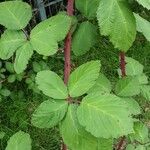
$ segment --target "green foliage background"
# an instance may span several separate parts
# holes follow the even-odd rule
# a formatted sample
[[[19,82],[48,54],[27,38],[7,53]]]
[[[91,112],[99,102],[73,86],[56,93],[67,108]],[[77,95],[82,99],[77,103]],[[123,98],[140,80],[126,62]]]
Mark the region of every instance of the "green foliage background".
[[[2,87],[6,91],[0,95],[2,98],[0,101],[0,150],[4,150],[6,146],[6,143],[10,136],[20,130],[26,131],[30,134],[33,141],[33,150],[60,150],[61,136],[60,138],[59,133],[57,127],[52,129],[40,129],[36,128],[31,125],[30,120],[31,115],[37,106],[42,102],[48,99],[48,97],[44,96],[37,88],[34,80],[36,73],[40,71],[48,68],[56,72],[61,76],[63,76],[64,62],[63,54],[61,50],[55,55],[51,57],[43,57],[35,54],[29,64],[28,70],[24,73],[18,76],[9,68],[4,69],[7,62],[0,60],[0,86],[3,85]],[[90,60],[101,60],[102,66],[102,72],[113,82],[117,80],[118,78],[117,70],[119,66],[118,52],[114,50],[113,46],[106,37],[101,36],[98,42],[89,52],[82,56],[77,57],[72,54],[72,69]],[[127,55],[137,60],[145,66],[144,71],[150,78],[150,43],[145,40],[144,35],[138,34],[135,41],[133,45],[127,53]],[[150,104],[139,97],[138,98],[139,102],[142,107],[143,112],[140,117],[150,128]],[[132,9],[136,12],[140,12],[143,17],[150,21],[150,12],[145,9],[141,6],[140,7],[135,1]],[[12,60],[10,58],[9,63],[13,63],[13,57]],[[78,15],[79,19],[81,17],[79,13]],[[1,138],[4,132],[4,138]],[[62,50],[64,45],[61,45]]]

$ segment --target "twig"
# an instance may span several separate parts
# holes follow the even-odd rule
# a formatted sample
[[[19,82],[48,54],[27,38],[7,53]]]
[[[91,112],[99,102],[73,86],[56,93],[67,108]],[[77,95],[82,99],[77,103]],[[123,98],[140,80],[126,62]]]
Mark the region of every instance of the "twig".
[[[122,78],[126,76],[126,64],[125,57],[125,53],[121,51],[119,55],[120,59],[120,66]],[[122,150],[123,147],[125,142],[126,137],[124,136],[122,137],[121,138],[121,139],[117,145],[117,146],[116,150]]]
[[[71,33],[69,32],[66,39],[65,44],[65,49],[64,53],[65,57],[65,63],[64,78],[64,83],[67,84],[69,77],[71,69],[71,59],[70,61],[71,57],[70,59],[71,47],[71,42],[72,38],[71,37]]]
[[[122,137],[121,138],[121,139],[117,145],[117,146],[116,150],[122,150],[125,143],[125,141],[126,137],[124,136]]]
[[[125,53],[124,52],[120,52],[120,66],[122,77],[125,77],[126,75],[126,69],[125,68],[126,64],[125,57]]]
[[[66,84],[68,83],[69,75],[70,77],[71,65],[71,43],[72,39],[71,32],[69,32],[66,38],[65,44],[64,55],[65,60],[64,73],[64,83]],[[67,9],[67,14],[70,16],[72,16],[74,11],[73,6],[74,8],[74,0],[68,0]],[[67,146],[64,144],[63,143],[62,150],[67,150]],[[66,100],[70,101],[70,97]]]

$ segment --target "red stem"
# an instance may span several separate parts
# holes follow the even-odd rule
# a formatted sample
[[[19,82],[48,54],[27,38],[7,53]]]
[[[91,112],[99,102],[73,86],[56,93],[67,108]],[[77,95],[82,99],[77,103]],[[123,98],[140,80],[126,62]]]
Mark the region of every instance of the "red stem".
[[[72,16],[74,12],[74,0],[68,0],[67,9],[67,14],[70,16]]]
[[[120,52],[119,57],[120,55],[120,64],[121,74],[122,78],[126,76],[126,67],[125,54],[124,52]],[[122,149],[125,142],[125,136],[121,137],[121,138],[118,144],[117,143],[117,147],[116,150],[121,150]]]
[[[121,137],[121,138],[117,146],[116,150],[122,150],[123,147],[125,142],[125,136]]]
[[[125,68],[126,64],[125,57],[125,53],[124,52],[120,52],[120,66],[122,77],[125,77],[126,75],[126,69]]]
[[[62,150],[67,150],[67,147],[63,142],[62,146]]]
[[[70,77],[71,65],[71,47],[72,37],[71,32],[69,32],[66,38],[65,44],[64,55],[65,60],[64,73],[64,83],[66,84],[68,83],[69,75]],[[67,14],[70,16],[72,16],[74,12],[74,8],[73,10],[74,4],[74,0],[68,0],[67,9]],[[64,144],[63,143],[62,150],[67,150],[67,146]]]
[[[65,63],[64,76],[64,83],[67,84],[69,77],[71,69],[71,57],[70,59],[71,51],[71,40],[72,42],[71,32],[69,32],[66,38],[65,45],[65,49],[64,51],[65,55],[64,53],[65,57],[64,55],[65,59]],[[70,16],[72,16],[74,11],[73,6],[74,8],[74,0],[68,0],[67,10],[67,14]]]
[[[68,82],[69,77],[71,69],[71,57],[70,59],[71,51],[71,39],[72,41],[71,33],[69,32],[66,38],[65,44],[65,48],[64,53],[65,61],[64,76],[64,83],[67,84]]]

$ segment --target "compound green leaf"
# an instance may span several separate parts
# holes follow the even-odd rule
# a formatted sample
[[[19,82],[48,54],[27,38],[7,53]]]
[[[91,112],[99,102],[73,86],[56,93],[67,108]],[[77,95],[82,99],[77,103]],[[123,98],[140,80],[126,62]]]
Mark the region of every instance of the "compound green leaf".
[[[26,42],[25,44],[16,51],[16,56],[14,66],[14,68],[17,74],[19,74],[23,72],[26,68],[29,60],[31,57],[33,53],[33,49],[30,43],[31,42]]]
[[[7,146],[5,150],[31,150],[31,140],[30,135],[21,131],[18,132],[12,136],[9,140],[7,144]]]
[[[131,134],[130,137],[133,142],[135,140],[143,144],[149,142],[149,137],[148,133],[149,135],[148,127],[144,124],[141,122],[135,122],[134,127],[134,132],[136,133]]]
[[[36,82],[38,86],[39,89],[46,95],[55,99],[66,99],[68,96],[67,88],[64,83],[62,79],[55,73],[51,71],[47,70],[43,71],[38,72],[38,73],[36,77]]]
[[[140,85],[141,93],[141,94],[145,99],[150,101],[150,85],[142,85],[141,87]]]
[[[96,12],[98,8],[99,2],[99,0],[91,0],[93,1],[89,0],[77,0],[75,1],[76,7],[83,15],[89,19],[94,19],[96,16]]]
[[[45,56],[49,56],[54,54],[57,52],[58,48],[58,42],[64,39],[68,32],[70,28],[71,24],[71,18],[68,16],[62,13],[61,13],[46,20],[40,23],[36,26],[35,27],[31,32],[31,43],[34,49],[35,50],[40,54]]]
[[[97,41],[97,27],[91,23],[87,21],[82,23],[81,23],[78,28],[73,37],[72,45],[72,49],[75,55],[78,56],[85,54],[86,52],[90,50],[90,48],[92,48]],[[84,43],[86,44],[83,44]]]
[[[112,150],[113,148],[113,140],[112,139],[108,139],[100,138],[99,143],[98,150]]]
[[[136,1],[144,7],[150,10],[150,0],[138,0]]]
[[[125,99],[121,99],[125,101],[131,113],[131,114],[136,115],[140,114],[141,113],[141,109],[137,101],[132,98],[123,98]]]
[[[134,75],[131,76],[135,78],[136,78],[136,79],[139,83],[140,85],[147,84],[148,84],[148,78],[143,72],[142,74],[134,76]],[[122,75],[120,74],[122,74],[120,69],[118,69],[118,72],[120,79]],[[126,70],[126,75],[128,75],[128,72]],[[134,72],[130,72],[132,75],[133,73]],[[137,70],[137,72],[138,72],[138,71]]]
[[[26,39],[26,38],[23,32],[21,31],[6,30],[2,35],[0,41],[0,58],[5,60],[10,58],[14,53],[17,49],[17,48],[21,46],[25,43]]]
[[[93,93],[95,94],[90,94],[84,98],[81,104],[78,109],[77,114],[79,122],[86,130],[96,137],[109,138],[116,138],[120,136],[130,134],[128,133],[133,133],[133,121],[130,115],[130,112],[126,103],[120,98],[114,95],[108,94],[100,95],[102,94]]]
[[[130,144],[126,147],[126,150],[149,150],[147,149],[146,148],[146,147],[142,145],[138,145],[134,146]]]
[[[137,78],[129,76],[130,77],[127,77],[119,79],[119,80],[116,85],[115,90],[116,94],[119,96],[128,97],[138,95],[140,92],[140,85],[137,79]]]
[[[84,94],[96,83],[96,79],[98,78],[100,69],[101,66],[100,61],[92,61],[88,62],[80,66],[72,72],[69,78],[68,86],[69,90],[69,93],[71,97],[76,97],[80,96]]]
[[[143,145],[138,145],[135,150],[149,150]]]
[[[100,29],[102,35],[109,36],[110,40],[116,48],[120,49],[126,52],[131,46],[135,39],[136,33],[136,24],[134,16],[132,12],[129,8],[128,3],[126,0],[107,0],[107,3],[106,0],[101,0],[99,6],[97,13],[97,18],[99,23]]]
[[[56,126],[64,117],[67,111],[68,105],[66,101],[62,100],[56,100],[54,101],[50,100],[46,100],[48,101],[44,101],[35,111],[32,116],[32,120],[31,121],[33,125],[39,128],[50,128]]]
[[[57,52],[58,48],[58,44],[57,43],[52,36],[51,34],[51,38],[49,34],[45,32],[46,33],[40,34],[41,35],[33,39],[32,37],[31,42],[31,43],[35,51],[42,55],[47,56],[53,55]]]
[[[150,22],[149,22],[143,18],[138,15],[139,14],[134,14],[135,18],[136,18],[137,30],[138,31],[142,33],[149,42],[150,40]]]
[[[100,73],[100,74],[97,80],[96,79],[96,83],[88,92],[88,94],[92,93],[96,93],[97,92],[102,94],[103,93],[110,93],[111,91],[111,83],[110,82],[104,74]]]
[[[132,76],[141,75],[143,72],[144,66],[140,63],[134,59],[130,57],[126,57],[126,73],[128,76]]]
[[[17,30],[25,28],[32,16],[32,11],[30,5],[26,4],[28,3],[17,1],[9,1],[5,2],[1,2],[0,5],[0,24],[4,26],[9,29]]]
[[[126,150],[135,150],[135,147],[133,145],[129,144],[128,146],[127,144]]]
[[[55,40],[60,41],[66,37],[66,35],[68,32],[70,28],[72,22],[72,18],[67,15],[67,14],[64,13],[60,13],[43,21],[37,25],[33,29],[31,32],[31,37],[33,37],[33,38],[43,33],[48,32],[54,36]]]
[[[99,139],[96,138],[86,131],[84,129],[78,122],[76,113],[78,105],[70,105],[68,109],[68,111],[65,118],[60,125],[60,130],[63,140],[68,147],[69,149],[74,150],[98,150],[98,147],[100,147],[100,150],[102,150],[102,143],[101,139]],[[110,140],[103,140],[102,138],[103,142],[104,145],[104,143],[106,144],[107,142],[107,148],[109,148],[104,150],[111,150],[112,148],[112,143],[109,143]]]
[[[148,84],[148,78],[144,73],[141,75],[135,77],[139,80],[138,81],[141,85],[144,84]]]

